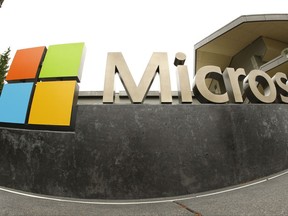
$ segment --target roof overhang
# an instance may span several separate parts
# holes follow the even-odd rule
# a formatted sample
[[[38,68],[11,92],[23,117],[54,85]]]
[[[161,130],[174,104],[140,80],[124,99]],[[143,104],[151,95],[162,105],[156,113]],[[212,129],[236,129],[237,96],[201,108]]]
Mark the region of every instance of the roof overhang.
[[[241,16],[217,31],[204,39],[198,43],[194,46],[195,50],[195,71],[196,71],[203,66],[209,65],[213,65],[220,66],[223,71],[229,65],[233,56],[235,56],[239,52],[258,38],[260,37],[264,37],[279,41],[284,43],[288,43],[288,14],[268,14],[264,15],[249,15]]]
[[[282,72],[287,74],[288,62],[288,53],[282,52],[281,55],[280,55],[272,60],[265,64],[260,67],[261,70],[266,72],[270,77],[272,77],[278,72]]]

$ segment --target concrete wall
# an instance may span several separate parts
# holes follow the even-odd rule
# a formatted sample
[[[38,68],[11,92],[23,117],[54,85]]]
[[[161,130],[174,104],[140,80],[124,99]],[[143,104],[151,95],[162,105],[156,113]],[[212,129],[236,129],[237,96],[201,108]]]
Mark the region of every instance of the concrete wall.
[[[281,104],[263,105],[259,104],[231,105],[218,105],[205,104],[201,105],[78,105],[77,123],[75,132],[62,132],[40,131],[0,128],[0,185],[27,191],[53,195],[86,198],[129,199],[174,196],[195,193],[237,184],[256,179],[288,168],[288,144],[287,140],[288,128],[288,116],[287,105]]]

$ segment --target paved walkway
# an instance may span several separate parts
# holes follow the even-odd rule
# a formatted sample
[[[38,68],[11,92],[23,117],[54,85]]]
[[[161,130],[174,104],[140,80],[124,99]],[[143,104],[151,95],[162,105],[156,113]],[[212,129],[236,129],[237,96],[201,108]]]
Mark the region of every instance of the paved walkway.
[[[70,199],[58,197],[44,196],[36,194],[26,193],[2,187],[0,187],[0,215],[6,216],[85,216],[92,216],[96,215],[103,216],[169,216],[213,216],[217,215],[226,216],[237,216],[241,215],[250,216],[268,216],[288,215],[288,170],[276,175],[247,184],[206,193],[187,196],[158,199],[123,201],[106,201],[100,200]]]

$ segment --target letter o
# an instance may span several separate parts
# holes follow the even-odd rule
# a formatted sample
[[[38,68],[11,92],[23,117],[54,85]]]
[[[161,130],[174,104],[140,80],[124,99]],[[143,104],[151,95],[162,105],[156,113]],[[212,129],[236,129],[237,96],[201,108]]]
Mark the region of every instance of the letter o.
[[[255,103],[273,103],[276,99],[277,94],[275,85],[273,81],[269,75],[263,71],[259,70],[252,70],[248,75],[245,80],[245,82],[246,86],[245,92],[250,102]],[[264,89],[264,95],[259,91],[258,86],[260,83]]]

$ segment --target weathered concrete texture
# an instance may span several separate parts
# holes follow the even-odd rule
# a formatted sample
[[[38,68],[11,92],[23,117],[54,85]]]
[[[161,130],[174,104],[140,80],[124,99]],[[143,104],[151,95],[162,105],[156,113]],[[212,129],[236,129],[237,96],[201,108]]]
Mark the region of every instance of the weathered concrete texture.
[[[61,132],[20,130],[4,128],[0,128],[0,185],[32,192],[54,195],[84,198],[127,199],[147,198],[173,196],[200,192],[238,184],[259,178],[288,168],[288,146],[287,142],[288,126],[288,116],[287,105],[276,104],[270,105],[249,105],[79,105],[75,132]]]

